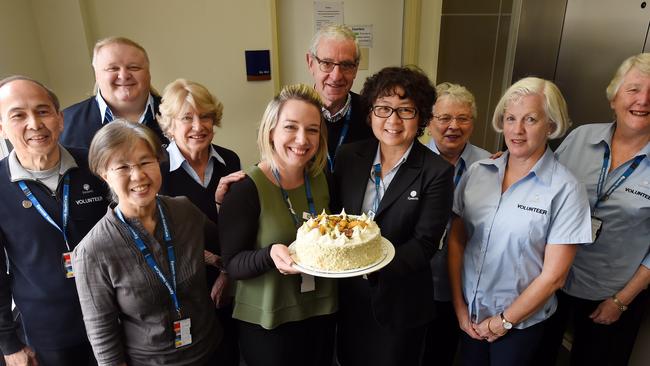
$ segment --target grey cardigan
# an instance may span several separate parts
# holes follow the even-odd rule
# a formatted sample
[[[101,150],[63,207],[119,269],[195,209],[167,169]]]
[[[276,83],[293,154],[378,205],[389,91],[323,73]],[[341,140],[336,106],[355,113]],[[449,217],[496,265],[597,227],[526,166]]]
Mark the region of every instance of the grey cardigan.
[[[146,262],[125,225],[115,216],[113,204],[104,216],[74,250],[74,265],[77,287],[87,333],[99,365],[116,365],[126,361],[129,365],[195,365],[204,363],[215,350],[222,336],[221,327],[217,323],[206,283],[203,251],[206,240],[216,240],[216,226],[184,196],[175,198],[160,196],[165,216],[169,224],[177,260],[177,290],[183,318],[191,318],[192,344],[176,349],[174,343],[173,323],[177,318],[169,292]],[[154,238],[145,231],[138,220],[126,220],[139,232],[164,274],[169,277],[170,273],[161,225],[158,221]]]

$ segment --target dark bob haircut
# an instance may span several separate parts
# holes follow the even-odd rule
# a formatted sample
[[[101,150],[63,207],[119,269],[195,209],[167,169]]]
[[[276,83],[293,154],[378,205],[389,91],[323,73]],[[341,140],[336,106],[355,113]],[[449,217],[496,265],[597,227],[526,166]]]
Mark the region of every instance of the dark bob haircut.
[[[419,137],[423,135],[424,130],[432,117],[432,108],[436,100],[436,93],[435,88],[425,73],[420,69],[414,66],[407,66],[405,67],[386,67],[375,74],[367,78],[362,89],[361,94],[365,109],[368,113],[368,121],[370,121],[371,108],[378,98],[396,95],[401,99],[411,99],[417,108],[418,128],[416,137]],[[395,90],[399,87],[405,92],[401,95]]]

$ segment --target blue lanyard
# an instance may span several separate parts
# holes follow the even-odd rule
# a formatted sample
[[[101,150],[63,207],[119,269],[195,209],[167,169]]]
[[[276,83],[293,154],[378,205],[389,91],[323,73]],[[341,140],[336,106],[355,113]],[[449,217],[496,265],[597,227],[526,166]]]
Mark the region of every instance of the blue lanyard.
[[[157,264],[152,254],[136,230],[127,223],[118,207],[115,211],[118,217],[126,226],[130,232],[137,247],[143,255],[149,267],[156,273],[160,280],[167,289],[173,302],[179,318],[181,317],[180,305],[176,291],[177,287],[176,276],[176,258],[171,236],[170,231],[158,198],[157,201],[157,206],[164,232],[164,240],[167,245],[167,253],[169,265],[171,273],[171,283],[162,272],[160,268]]]
[[[465,170],[465,161],[460,158],[459,159],[459,163],[458,169],[455,176],[454,181],[454,186],[455,188],[458,184]]]
[[[296,227],[300,226],[301,219],[297,215],[295,211],[289,198],[288,192],[282,187],[281,180],[279,173],[276,169],[272,169],[272,173],[274,177],[280,188],[283,199],[290,213]],[[311,186],[307,172],[305,169],[304,176],[304,182],[307,201],[310,213],[314,217],[316,217],[316,213],[315,206],[311,190]]]
[[[376,193],[374,202],[373,206],[373,210],[376,214],[377,213],[380,203],[381,199],[380,196],[381,168],[381,163],[378,163],[373,165],[374,174],[375,192]]]
[[[342,145],[344,140],[347,135],[349,129],[351,113],[352,108],[351,105],[346,114],[344,122],[334,153],[334,156],[336,156],[336,153],[341,145]],[[327,156],[329,168],[332,173],[334,166],[333,158],[332,160],[331,156],[329,151]]]
[[[597,208],[600,202],[607,200],[610,196],[634,171],[645,157],[645,155],[636,156],[632,163],[626,170],[610,187],[603,195],[602,193],[605,183],[607,172],[609,166],[610,152],[609,146],[605,144],[603,163],[599,177],[597,187],[597,200],[593,208]]]
[[[25,195],[31,202],[42,217],[61,232],[63,236],[67,250],[71,251],[67,237],[67,228],[69,213],[69,191],[70,181],[69,174],[64,174],[63,197],[62,229],[45,210],[38,200],[33,194],[24,181],[19,181],[18,184]]]

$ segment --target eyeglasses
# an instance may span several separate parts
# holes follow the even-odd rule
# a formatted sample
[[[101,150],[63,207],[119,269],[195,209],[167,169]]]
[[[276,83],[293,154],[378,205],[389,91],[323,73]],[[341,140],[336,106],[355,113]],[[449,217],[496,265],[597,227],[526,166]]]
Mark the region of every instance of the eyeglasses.
[[[121,177],[126,177],[131,175],[136,167],[140,170],[150,172],[154,169],[158,167],[158,159],[147,159],[142,161],[138,164],[129,164],[125,163],[117,165],[108,169],[110,171]]]
[[[382,118],[389,118],[395,111],[399,118],[405,120],[414,119],[417,115],[417,109],[412,107],[402,107],[394,108],[387,106],[378,105],[371,108],[375,116]]]
[[[196,116],[197,117],[198,117],[199,122],[202,123],[208,123],[212,124],[216,117],[214,113],[207,113],[199,114],[190,113],[183,115],[182,115],[175,118],[184,124],[190,124],[194,122]]]
[[[464,115],[453,117],[449,115],[434,115],[434,119],[441,125],[447,125],[451,124],[451,123],[454,119],[458,125],[466,125],[472,122],[472,118],[468,116]]]
[[[315,55],[313,53],[312,55],[317,61],[319,65],[319,69],[323,72],[328,73],[332,72],[337,65],[342,73],[352,73],[357,69],[358,65],[356,62],[341,62],[339,63],[330,61],[322,60]]]

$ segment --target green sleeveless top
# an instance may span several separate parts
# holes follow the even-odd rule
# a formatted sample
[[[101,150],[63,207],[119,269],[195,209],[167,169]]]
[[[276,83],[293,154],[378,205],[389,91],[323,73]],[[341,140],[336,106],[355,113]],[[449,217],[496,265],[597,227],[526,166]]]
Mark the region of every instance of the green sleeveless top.
[[[316,316],[334,313],[337,309],[338,299],[337,289],[335,280],[315,277],[315,291],[300,293],[301,275],[282,275],[274,268],[255,278],[238,281],[236,293],[233,317],[240,320],[259,325],[266,329],[272,329],[286,322],[297,321]],[[247,174],[253,181],[257,189],[260,203],[260,214],[255,249],[261,249],[276,243],[291,244],[295,239],[296,227],[279,188],[270,181],[258,167],[254,166],[247,170]],[[323,173],[309,178],[316,211],[319,214],[323,209],[328,210],[329,198],[328,185]],[[309,212],[304,185],[287,191],[295,212],[302,217],[302,212]]]

